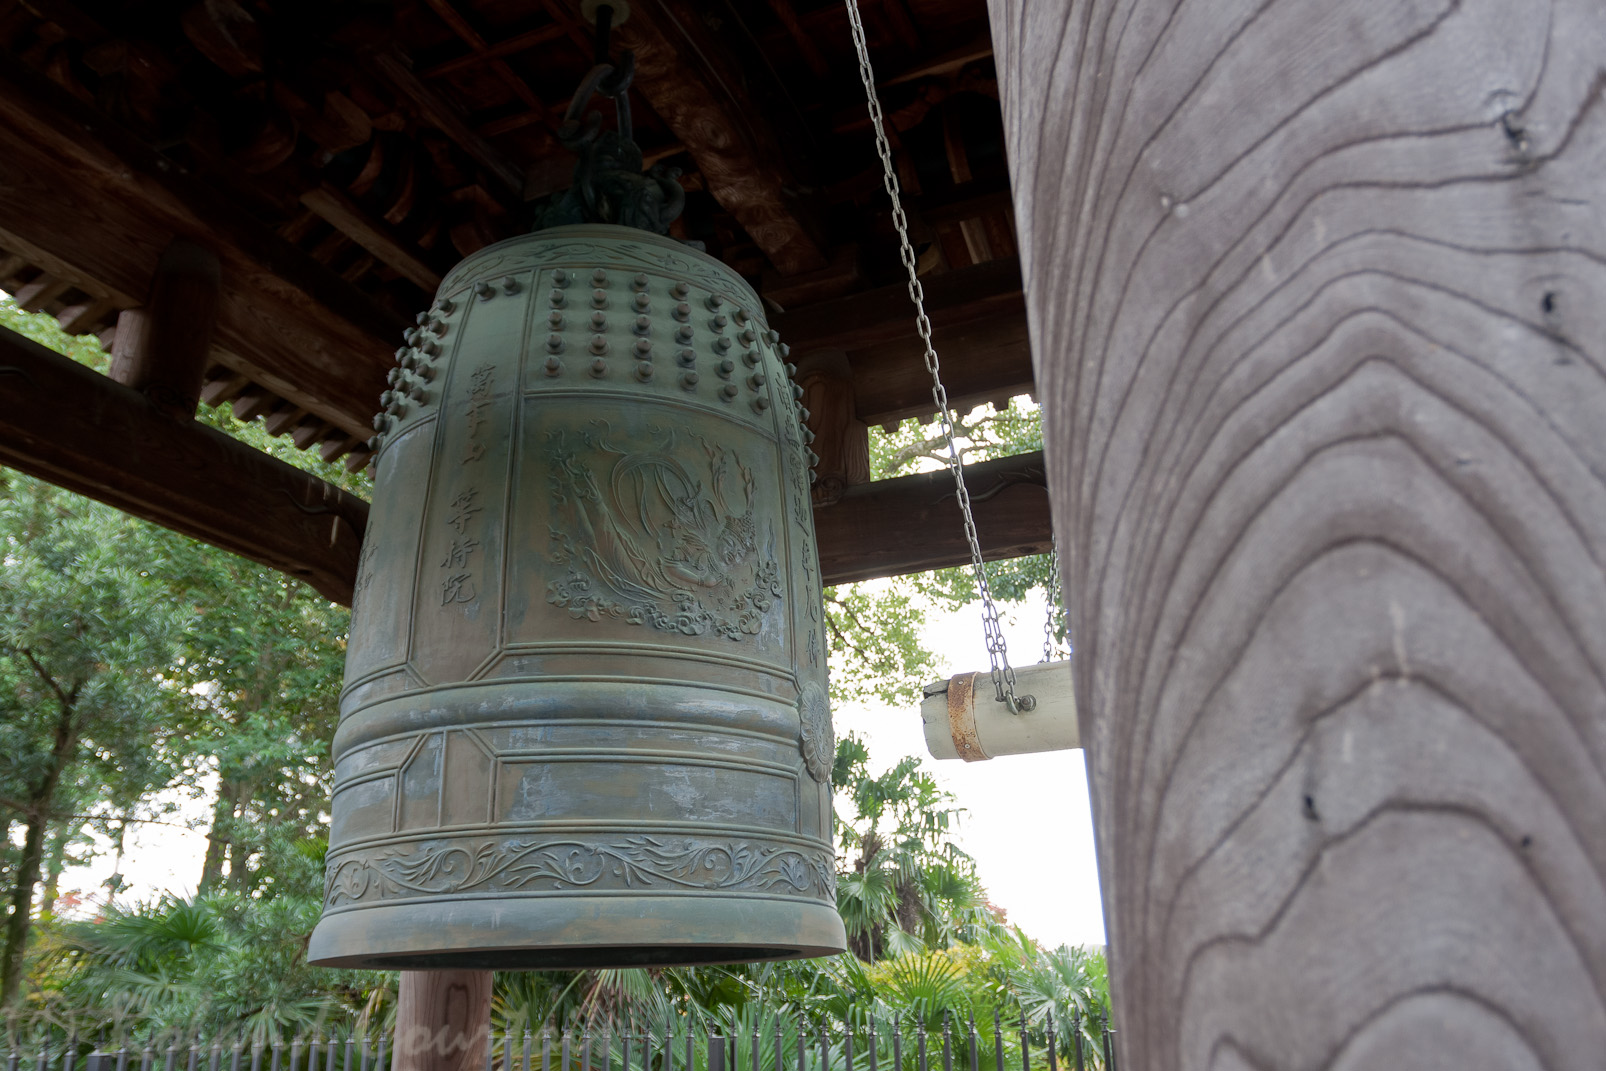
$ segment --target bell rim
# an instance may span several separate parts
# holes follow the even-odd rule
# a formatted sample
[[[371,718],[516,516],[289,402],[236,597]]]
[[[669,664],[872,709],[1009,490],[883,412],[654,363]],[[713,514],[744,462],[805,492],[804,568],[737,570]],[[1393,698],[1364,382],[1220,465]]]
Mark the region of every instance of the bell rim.
[[[384,904],[322,917],[307,943],[307,961],[314,966],[367,969],[547,969],[685,965],[789,960],[835,955],[846,950],[846,930],[835,908],[822,902],[676,895],[616,897],[602,903],[582,895],[534,898],[499,897],[450,902]]]

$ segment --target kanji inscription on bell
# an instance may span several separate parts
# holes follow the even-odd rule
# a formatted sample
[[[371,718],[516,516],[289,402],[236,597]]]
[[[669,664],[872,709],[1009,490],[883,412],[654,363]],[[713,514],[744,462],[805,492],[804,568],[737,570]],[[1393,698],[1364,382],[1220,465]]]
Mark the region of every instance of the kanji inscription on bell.
[[[830,788],[833,740],[825,686],[820,579],[809,503],[810,457],[784,354],[753,291],[724,265],[667,238],[605,224],[553,228],[486,248],[456,267],[403,349],[379,418],[374,501],[354,613],[336,756],[325,909],[308,951],[313,962],[395,968],[643,965],[787,958],[840,952],[846,941],[835,907]]]

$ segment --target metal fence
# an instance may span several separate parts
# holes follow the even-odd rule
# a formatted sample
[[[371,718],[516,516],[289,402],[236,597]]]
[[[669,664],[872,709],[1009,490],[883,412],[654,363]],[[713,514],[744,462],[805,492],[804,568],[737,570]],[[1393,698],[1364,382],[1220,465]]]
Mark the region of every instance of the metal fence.
[[[1022,1017],[1017,1038],[1006,1039],[1005,1024],[995,1014],[991,1031],[979,1030],[975,1021],[943,1016],[940,1032],[919,1021],[865,1019],[855,1024],[813,1022],[773,1013],[750,1026],[706,1027],[683,1018],[648,1027],[602,1025],[578,1030],[495,1031],[488,1025],[473,1045],[485,1040],[485,1071],[939,1071],[1115,1071],[1114,1033],[1102,1019],[1086,1023],[1078,1015],[1063,1038],[1052,1020],[1031,1027]],[[177,1032],[139,1042],[76,1039],[27,1045],[10,1043],[4,1071],[390,1071],[396,1048],[395,1032],[321,1032],[256,1042],[237,1035],[208,1037]],[[1047,1042],[1033,1045],[1032,1034]]]

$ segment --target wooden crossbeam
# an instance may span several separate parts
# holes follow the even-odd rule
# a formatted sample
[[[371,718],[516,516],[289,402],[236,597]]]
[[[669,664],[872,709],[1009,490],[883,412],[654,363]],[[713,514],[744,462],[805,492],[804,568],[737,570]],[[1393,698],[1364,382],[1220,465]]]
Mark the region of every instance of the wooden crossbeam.
[[[969,564],[970,558],[951,473],[947,469],[851,486],[835,503],[814,510],[823,582],[829,585]],[[1051,545],[1051,517],[1042,452],[966,465],[965,472],[984,558],[994,560],[1048,552]]]
[[[0,463],[43,479],[304,580],[332,600],[350,603],[368,507],[361,499],[204,425],[172,419],[139,393],[8,330],[0,329]]]
[[[10,331],[0,330],[0,462],[302,579],[333,600],[350,603],[369,506],[362,500],[206,426],[166,416],[142,395]],[[965,564],[969,558],[947,471],[852,486],[835,504],[815,509],[823,580],[833,584]],[[967,470],[985,556],[992,559],[1045,551],[1050,522],[1040,454],[973,464]]]
[[[500,59],[530,50],[564,37],[568,32],[568,25],[556,21],[551,24],[488,44],[482,50],[469,41],[472,50],[463,56],[436,65],[423,72],[424,77],[430,78],[443,77],[481,64],[488,58]]]
[[[490,43],[449,0],[425,0],[428,5],[446,25],[476,53],[484,64],[499,77],[526,106],[537,114],[544,114],[546,106],[523,79],[512,69]]]
[[[214,358],[283,397],[359,436],[368,434],[365,410],[382,387],[391,351],[406,323],[227,201],[219,191],[190,175],[15,58],[0,54],[0,245],[55,276],[124,308],[141,305],[148,294],[160,259],[176,237],[191,239],[217,252],[221,278]]]
[[[840,350],[847,353],[853,376],[856,417],[869,425],[933,413],[930,376],[924,364],[924,348],[915,330],[914,311],[904,285],[896,284],[809,306],[771,319],[802,367],[811,352]],[[933,337],[951,403],[962,408],[1033,390],[1033,375],[1018,260],[999,260],[930,277],[923,281],[926,307],[933,324]]]

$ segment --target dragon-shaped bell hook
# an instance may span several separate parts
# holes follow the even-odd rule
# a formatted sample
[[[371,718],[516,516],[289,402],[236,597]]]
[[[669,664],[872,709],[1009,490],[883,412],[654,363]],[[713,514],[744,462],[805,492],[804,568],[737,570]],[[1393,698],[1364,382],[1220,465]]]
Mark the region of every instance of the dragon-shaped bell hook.
[[[558,141],[578,155],[571,188],[552,198],[537,214],[534,230],[575,223],[611,223],[665,234],[684,208],[685,192],[678,180],[681,170],[658,164],[644,171],[642,152],[635,143],[628,91],[635,73],[634,52],[625,50],[617,64],[610,57],[611,28],[623,22],[630,12],[623,0],[582,0],[582,12],[596,27],[594,64],[581,81],[557,131]],[[615,101],[616,131],[605,131],[601,113],[585,111],[597,94]]]

